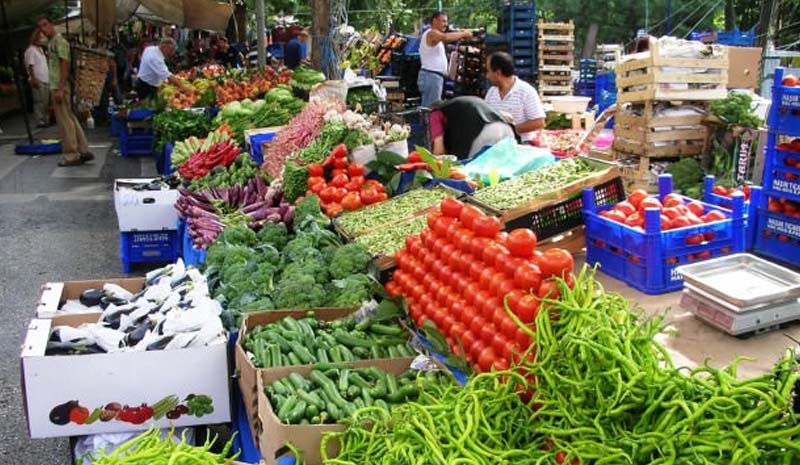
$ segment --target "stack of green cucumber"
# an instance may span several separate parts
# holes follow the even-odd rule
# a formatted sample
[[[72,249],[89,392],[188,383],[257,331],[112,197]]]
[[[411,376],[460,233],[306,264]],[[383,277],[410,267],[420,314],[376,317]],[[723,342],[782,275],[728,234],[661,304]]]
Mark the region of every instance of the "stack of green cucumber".
[[[414,370],[408,370],[397,376],[375,367],[353,368],[341,365],[324,363],[315,365],[308,379],[297,373],[292,373],[287,377],[274,382],[264,389],[280,421],[287,424],[323,424],[336,423],[351,417],[359,409],[370,407],[377,407],[389,412],[391,406],[417,399],[421,391],[429,384],[443,385],[453,383],[452,376],[444,372],[421,372]]]
[[[385,321],[373,317],[359,322],[352,318],[330,321],[318,320],[311,311],[305,318],[299,319],[288,317],[274,323],[253,328],[245,337],[244,348],[253,355],[251,359],[256,367],[263,368],[304,365],[330,362],[334,363],[370,359],[410,357],[417,355],[408,345],[409,333],[396,323],[396,319]]]

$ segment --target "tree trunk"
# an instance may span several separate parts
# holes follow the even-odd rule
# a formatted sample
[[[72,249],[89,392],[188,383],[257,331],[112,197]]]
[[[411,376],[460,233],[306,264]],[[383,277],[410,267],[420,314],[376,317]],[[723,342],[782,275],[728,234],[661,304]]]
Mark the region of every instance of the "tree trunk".
[[[322,49],[323,39],[327,38],[330,30],[331,10],[331,0],[312,0],[312,29],[311,60],[313,68],[318,69],[322,69]]]
[[[241,4],[236,4],[233,17],[236,25],[237,42],[242,43],[246,43],[248,38],[247,35],[247,9],[246,5],[243,1]]]
[[[725,31],[732,31],[736,25],[736,15],[734,5],[734,0],[725,0],[725,17],[724,15],[725,22]]]

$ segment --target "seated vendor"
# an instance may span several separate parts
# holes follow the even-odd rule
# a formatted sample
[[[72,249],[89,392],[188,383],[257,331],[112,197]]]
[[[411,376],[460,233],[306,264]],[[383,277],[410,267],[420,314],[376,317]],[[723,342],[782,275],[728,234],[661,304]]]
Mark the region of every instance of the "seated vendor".
[[[530,141],[534,137],[534,132],[544,128],[546,115],[537,92],[531,85],[518,77],[514,73],[514,65],[512,57],[504,52],[494,52],[487,59],[487,78],[492,85],[485,97],[486,102],[494,109],[505,115],[509,115],[515,127],[516,132],[524,142]]]
[[[431,131],[433,146],[433,153],[437,155],[447,154],[454,155],[461,159],[469,158],[479,152],[483,147],[493,145],[503,139],[515,136],[513,126],[497,111],[493,109],[482,99],[472,96],[463,96],[449,100],[436,102],[432,105],[431,122]]]

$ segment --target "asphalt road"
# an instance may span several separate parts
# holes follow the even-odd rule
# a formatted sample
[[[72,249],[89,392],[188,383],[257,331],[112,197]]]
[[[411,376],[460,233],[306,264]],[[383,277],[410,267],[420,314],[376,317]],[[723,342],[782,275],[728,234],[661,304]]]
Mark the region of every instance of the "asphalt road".
[[[0,410],[6,421],[0,422],[0,454],[2,463],[32,465],[66,465],[72,463],[67,438],[33,440],[29,438],[21,390],[19,353],[27,326],[33,316],[40,286],[46,282],[124,276],[118,257],[118,233],[111,190],[114,178],[148,176],[156,174],[151,158],[120,158],[107,127],[88,132],[91,148],[98,159],[82,167],[58,168],[59,155],[35,157],[15,155],[13,151],[14,138],[24,133],[20,115],[15,115],[0,122],[3,133],[0,139]],[[36,134],[38,138],[55,137],[55,129],[51,128]],[[138,268],[133,273],[140,274],[147,269]]]

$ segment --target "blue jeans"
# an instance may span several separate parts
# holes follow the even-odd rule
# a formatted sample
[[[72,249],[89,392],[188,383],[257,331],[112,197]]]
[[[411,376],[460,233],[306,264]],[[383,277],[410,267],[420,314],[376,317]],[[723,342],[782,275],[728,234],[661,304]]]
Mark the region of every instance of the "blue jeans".
[[[444,80],[442,76],[422,70],[419,71],[417,84],[421,95],[421,106],[425,107],[429,107],[436,101],[441,100],[444,82]]]

